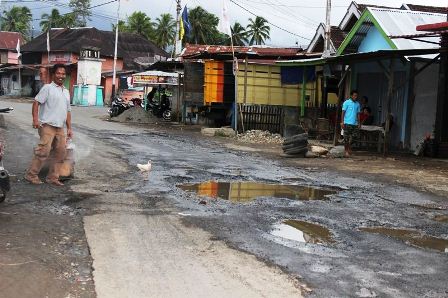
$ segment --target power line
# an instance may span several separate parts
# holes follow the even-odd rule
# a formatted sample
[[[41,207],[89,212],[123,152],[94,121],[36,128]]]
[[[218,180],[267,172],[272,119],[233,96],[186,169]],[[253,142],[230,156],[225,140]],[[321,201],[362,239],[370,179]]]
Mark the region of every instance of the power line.
[[[293,8],[316,9],[323,9],[327,7],[325,6],[315,6],[297,5],[290,5],[280,4],[280,3],[275,5],[278,7]],[[267,5],[272,6],[266,3],[260,3],[260,1],[258,0],[245,0],[243,1],[250,2],[251,2],[263,5]],[[332,6],[332,8],[347,8],[347,5],[335,5],[337,6]]]
[[[318,23],[311,19],[303,15],[299,14],[294,14],[292,13],[288,10],[282,7],[278,7],[277,4],[269,0],[264,0],[263,2],[267,4],[275,10],[283,14],[284,15],[291,17],[295,22],[299,21],[312,27],[312,28],[316,28],[318,24]],[[301,18],[297,17],[300,16]]]
[[[65,8],[72,8],[67,4],[52,0],[42,0],[38,2],[44,2],[50,4],[52,4],[53,7],[57,7],[61,6]],[[104,14],[97,13],[91,12],[92,17],[93,16],[100,17],[110,20],[114,20],[117,19],[113,16],[108,15]],[[102,6],[119,1],[117,0],[113,0],[106,2],[96,5],[89,7],[88,9],[96,8]],[[73,14],[73,12],[69,12],[67,13],[61,14],[61,16],[70,15],[68,14]],[[39,19],[33,19],[33,21],[35,21],[44,20],[41,18],[37,18]]]
[[[274,27],[278,29],[288,33],[297,37],[299,37],[306,40],[311,40],[311,38],[308,38],[292,32],[279,26],[272,23],[267,20],[267,24],[268,23]],[[240,3],[235,2],[235,0],[230,0],[232,3],[236,5],[240,8],[253,15],[257,17],[258,15],[254,13],[248,9],[239,4]]]
[[[294,17],[286,16],[283,12],[279,11],[277,12],[281,14],[279,14],[273,13],[277,11],[276,9],[272,9],[269,13],[270,16],[274,16],[278,18],[289,22],[295,24],[293,25],[297,25],[297,22],[300,21],[303,25],[303,26],[314,29],[317,27],[317,24],[312,24],[303,20],[299,19],[296,17],[292,18]],[[267,12],[262,9],[257,7],[250,7],[250,8],[260,12],[262,13]],[[268,4],[264,2],[263,2],[258,3],[261,4]]]

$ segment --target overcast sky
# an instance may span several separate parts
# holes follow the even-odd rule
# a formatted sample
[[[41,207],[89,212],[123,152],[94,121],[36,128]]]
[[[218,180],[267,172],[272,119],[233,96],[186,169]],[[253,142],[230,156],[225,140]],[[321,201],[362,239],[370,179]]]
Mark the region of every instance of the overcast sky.
[[[232,3],[230,5],[230,18],[232,23],[237,21],[246,26],[249,18],[254,17],[250,12],[265,17],[269,22],[295,34],[291,34],[271,26],[271,40],[266,44],[281,46],[307,45],[309,41],[313,36],[317,25],[321,22],[325,22],[325,8],[326,0],[234,0],[249,11],[246,11]],[[153,20],[162,13],[170,13],[174,15],[176,7],[175,0],[122,0],[121,14],[123,18],[135,11],[142,11],[148,14]],[[94,14],[90,25],[103,29],[111,30],[112,16],[116,15],[117,4],[113,3],[93,9]],[[200,6],[220,17],[222,9],[222,0],[183,0],[182,5],[186,4],[189,9]],[[331,19],[333,25],[338,25],[351,1],[347,0],[332,0],[333,5]],[[43,3],[27,5],[31,8],[35,19],[40,18],[41,14],[51,9],[51,0],[43,0]],[[406,3],[440,6],[448,6],[448,0],[411,0]],[[371,4],[393,6],[399,7],[404,2],[399,0],[376,1],[372,0],[365,0],[357,2]],[[107,0],[92,0],[92,6],[107,2]],[[62,12],[68,12],[68,9],[58,4],[58,9]],[[56,0],[61,3],[68,3],[70,0]],[[10,5],[12,3],[5,3],[1,6]],[[35,26],[38,27],[38,21],[35,21]]]

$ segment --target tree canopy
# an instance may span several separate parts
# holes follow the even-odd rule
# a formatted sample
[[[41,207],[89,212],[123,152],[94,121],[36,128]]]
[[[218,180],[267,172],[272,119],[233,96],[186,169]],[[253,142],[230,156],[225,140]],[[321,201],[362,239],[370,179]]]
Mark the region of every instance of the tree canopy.
[[[91,12],[90,10],[91,2],[90,0],[70,0],[69,5],[72,8],[74,16],[75,22],[75,26],[83,27],[87,26],[87,22],[90,20]]]
[[[29,38],[30,29],[30,25],[32,20],[32,16],[31,12],[29,8],[25,6],[14,6],[9,10],[4,10],[2,14],[1,21],[1,30],[5,31],[18,32],[27,39]]]
[[[42,31],[46,31],[50,28],[67,28],[74,27],[76,23],[75,16],[73,13],[66,14],[62,15],[60,14],[58,9],[52,9],[51,13],[49,14],[46,13],[42,14],[41,19],[40,26]]]

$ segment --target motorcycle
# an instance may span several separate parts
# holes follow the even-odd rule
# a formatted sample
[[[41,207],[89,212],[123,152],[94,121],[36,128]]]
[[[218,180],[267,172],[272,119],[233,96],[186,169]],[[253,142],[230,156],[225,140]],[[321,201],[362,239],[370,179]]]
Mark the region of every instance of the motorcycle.
[[[162,94],[160,97],[160,101],[156,101],[151,98],[148,96],[147,106],[147,110],[152,112],[153,115],[159,118],[162,118],[167,121],[171,121],[171,103],[168,96],[166,94]]]
[[[113,98],[111,105],[111,107],[108,112],[111,118],[113,117],[117,117],[118,116],[126,110],[133,107],[135,105],[131,102],[127,102],[129,103],[124,102],[120,97],[117,96]]]
[[[4,148],[4,142],[1,142],[0,145],[0,203],[4,201],[5,201],[7,194],[10,190],[11,187],[10,182],[10,177],[9,172],[5,169],[3,164]],[[0,109],[0,113],[8,113],[14,110],[13,108],[3,108],[5,109]]]

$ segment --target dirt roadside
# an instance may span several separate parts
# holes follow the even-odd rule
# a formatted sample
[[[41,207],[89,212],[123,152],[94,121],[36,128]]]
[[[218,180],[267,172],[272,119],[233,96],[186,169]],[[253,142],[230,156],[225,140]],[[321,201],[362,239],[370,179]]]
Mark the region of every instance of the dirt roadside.
[[[89,115],[79,116],[75,125],[78,161],[76,167],[76,179],[59,189],[47,186],[31,186],[21,179],[29,160],[36,137],[33,130],[26,130],[28,106],[18,106],[6,132],[7,148],[5,163],[16,176],[13,189],[7,202],[1,205],[0,222],[1,246],[8,249],[0,251],[0,280],[8,280],[0,285],[1,294],[10,297],[179,297],[187,292],[196,297],[228,297],[232,292],[247,297],[300,297],[302,289],[297,280],[277,268],[269,266],[251,255],[228,247],[221,241],[213,240],[212,235],[196,227],[185,227],[178,209],[165,200],[163,193],[149,194],[137,191],[142,178],[135,168],[130,166],[126,152],[117,146],[113,138],[131,135],[133,129],[104,123],[89,122]],[[101,131],[99,125],[109,128],[108,133]],[[145,130],[139,128],[136,134]]]

